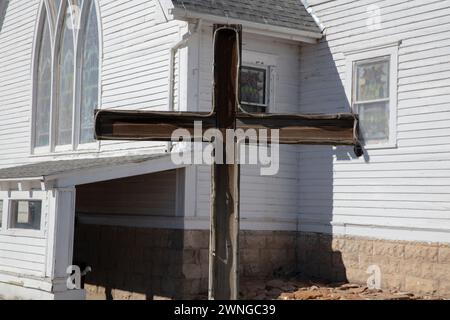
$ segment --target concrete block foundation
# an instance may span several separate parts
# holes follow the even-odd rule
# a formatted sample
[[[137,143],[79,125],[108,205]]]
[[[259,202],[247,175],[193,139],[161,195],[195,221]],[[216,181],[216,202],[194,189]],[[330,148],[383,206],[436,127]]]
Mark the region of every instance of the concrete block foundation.
[[[109,226],[85,225],[81,224],[76,227],[74,262],[82,268],[90,265],[93,271],[85,277],[85,288],[88,299],[152,299],[156,297],[165,297],[179,299],[189,299],[207,295],[208,283],[208,260],[209,230],[199,230],[157,229]],[[254,231],[241,231],[241,260],[240,271],[242,279],[262,279],[292,275],[296,269],[296,232]]]
[[[381,288],[386,289],[394,289],[411,292],[417,294],[435,294],[446,297],[450,297],[450,246],[446,244],[383,240],[360,237],[338,236],[310,233],[303,233],[298,235],[298,270],[306,276],[335,281],[345,281],[362,284],[366,283],[370,275],[367,271],[370,266],[378,266],[381,273]]]
[[[242,231],[240,239],[241,258],[240,263],[240,275],[242,281],[289,277],[295,275],[338,282],[366,283],[370,275],[366,270],[373,265],[378,266],[381,272],[381,286],[385,289],[395,289],[420,294],[437,294],[441,296],[450,296],[450,246],[446,244],[382,240],[359,237],[336,236],[314,233],[299,233],[291,231]],[[88,264],[93,270],[85,278],[85,288],[88,299],[126,299],[133,300],[161,298],[189,299],[206,296],[208,284],[208,254],[209,234],[208,230],[192,230],[158,229],[111,226],[85,225],[78,225],[76,231],[74,254],[74,262],[82,268]]]

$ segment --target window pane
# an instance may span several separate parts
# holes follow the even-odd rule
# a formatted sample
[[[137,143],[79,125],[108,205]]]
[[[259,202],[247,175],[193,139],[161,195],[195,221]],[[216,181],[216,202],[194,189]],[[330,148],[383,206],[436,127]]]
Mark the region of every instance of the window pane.
[[[389,138],[389,102],[381,102],[379,103],[370,103],[357,105],[357,109],[359,114],[360,124],[360,131],[364,142],[369,143],[375,144],[380,143],[384,143],[388,142]]]
[[[80,143],[94,142],[94,110],[98,105],[98,93],[99,71],[99,43],[97,17],[95,6],[92,2],[91,4],[85,32],[86,32],[82,49],[82,70],[81,93],[81,117],[80,121],[81,125],[80,132]]]
[[[81,14],[82,10],[83,0],[69,0],[71,4],[72,20],[73,18],[74,27],[76,31],[74,32],[77,32],[80,28],[81,18]],[[96,1],[94,0],[90,0],[90,2]]]
[[[71,144],[72,140],[73,106],[74,74],[74,55],[73,32],[72,21],[70,11],[70,6],[67,6],[66,11],[61,38],[60,48],[58,60],[59,64],[59,74],[58,83],[59,87],[58,94],[58,106],[57,139],[57,145],[62,145]]]
[[[266,105],[266,69],[257,68],[249,67],[241,67],[241,89],[240,87],[241,94],[241,100],[242,104],[253,104]]]
[[[52,22],[53,22],[53,26],[56,26],[56,23],[60,7],[61,3],[61,0],[50,0],[49,2],[48,0],[49,6],[49,8],[51,12]],[[54,29],[56,29],[55,27]]]
[[[41,224],[41,215],[42,201],[29,201],[15,200],[11,202],[11,228],[16,229],[25,229],[40,230]]]
[[[61,5],[61,0],[51,0],[48,2],[53,2],[55,7],[57,8],[58,11]]]
[[[389,98],[389,58],[379,61],[374,61],[356,62],[356,101],[358,102]]]
[[[76,7],[77,5],[80,11],[83,4],[83,0],[76,0],[75,3]],[[96,1],[94,0],[90,0],[90,2]]]
[[[35,139],[35,146],[40,147],[49,145],[50,118],[51,98],[51,47],[50,32],[47,20],[47,14],[44,12],[44,24],[38,54],[38,59],[36,92]]]

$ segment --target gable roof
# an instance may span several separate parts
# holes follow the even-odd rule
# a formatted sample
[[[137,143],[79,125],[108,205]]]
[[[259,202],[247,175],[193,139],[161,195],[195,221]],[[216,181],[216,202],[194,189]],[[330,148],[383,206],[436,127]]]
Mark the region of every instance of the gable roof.
[[[300,0],[172,0],[175,9],[204,14],[240,20],[279,27],[315,33],[321,33],[321,30],[313,18],[308,12]]]

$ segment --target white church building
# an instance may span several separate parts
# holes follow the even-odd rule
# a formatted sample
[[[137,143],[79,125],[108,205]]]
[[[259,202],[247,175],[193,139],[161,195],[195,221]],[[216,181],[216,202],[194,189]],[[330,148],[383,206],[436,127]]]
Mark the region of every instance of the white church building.
[[[301,146],[280,146],[280,170],[275,176],[261,176],[258,166],[243,166],[241,182],[241,279],[260,279],[296,275],[339,281],[366,283],[368,267],[379,266],[382,287],[450,296],[450,0],[276,0],[0,0],[0,297],[7,299],[152,299],[153,295],[177,298],[194,298],[207,291],[210,195],[210,167],[203,165],[176,165],[171,159],[171,144],[165,143],[94,140],[94,109],[209,111],[212,99],[213,24],[241,24],[243,29],[242,105],[248,112],[289,113],[325,113],[354,112],[359,114],[365,155],[358,160],[351,147]],[[86,271],[81,288],[69,288],[67,282],[72,265]]]

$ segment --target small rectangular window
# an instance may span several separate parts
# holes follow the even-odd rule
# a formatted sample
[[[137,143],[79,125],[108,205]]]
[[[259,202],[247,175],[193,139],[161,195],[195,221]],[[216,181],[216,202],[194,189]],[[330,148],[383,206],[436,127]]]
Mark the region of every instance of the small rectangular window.
[[[358,61],[354,63],[353,86],[353,108],[359,116],[360,122],[360,133],[365,144],[381,144],[389,142],[390,97],[390,56],[387,57]]]
[[[245,111],[250,112],[267,112],[268,100],[267,90],[268,84],[268,72],[266,68],[262,68],[254,67],[243,66],[241,69],[240,93],[241,95],[241,106]]]
[[[11,214],[10,224],[10,228],[15,229],[23,229],[40,230],[41,226],[41,217],[42,201],[13,200],[11,202],[11,206],[10,210]]]

